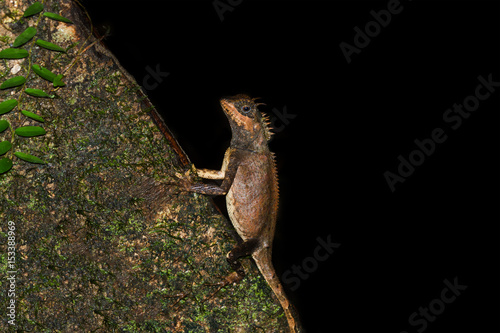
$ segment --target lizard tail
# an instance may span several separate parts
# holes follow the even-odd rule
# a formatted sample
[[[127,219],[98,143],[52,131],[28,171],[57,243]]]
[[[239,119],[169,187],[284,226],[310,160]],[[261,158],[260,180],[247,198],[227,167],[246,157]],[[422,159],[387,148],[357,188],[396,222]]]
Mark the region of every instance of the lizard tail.
[[[291,333],[303,333],[303,330],[300,324],[297,313],[295,309],[288,299],[280,281],[275,272],[271,259],[271,253],[266,247],[257,251],[252,254],[258,268],[280,303],[284,311]]]

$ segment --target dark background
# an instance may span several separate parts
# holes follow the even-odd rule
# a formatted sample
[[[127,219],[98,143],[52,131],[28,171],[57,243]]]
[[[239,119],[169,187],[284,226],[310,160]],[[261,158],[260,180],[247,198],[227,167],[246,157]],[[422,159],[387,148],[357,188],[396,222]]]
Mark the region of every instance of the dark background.
[[[499,217],[499,87],[454,131],[443,119],[443,114],[475,91],[479,75],[499,81],[500,3],[496,1],[401,1],[401,11],[347,63],[339,45],[343,41],[353,46],[356,26],[363,30],[366,24],[374,19],[370,13],[387,9],[389,1],[219,1],[234,4],[231,11],[224,11],[222,22],[212,1],[100,1],[84,1],[96,26],[102,32],[110,28],[111,34],[104,42],[141,85],[149,74],[147,67],[169,73],[148,94],[196,167],[219,169],[231,135],[228,123],[218,103],[219,97],[241,93],[260,97],[267,105],[260,108],[272,116],[274,109],[296,116],[286,124],[277,120],[275,125],[281,128],[269,145],[277,156],[281,191],[280,214],[274,248],[274,262],[280,276],[294,265],[310,264],[319,238],[342,244],[324,261],[320,262],[294,291],[285,283],[288,293],[298,308],[308,332],[500,332]],[[402,183],[397,183],[392,193],[384,177],[386,171],[397,173],[400,154],[406,159],[417,147],[413,140],[429,139],[434,128],[442,128],[448,138]],[[409,316],[439,299],[446,279],[451,281],[468,287],[430,323],[410,325]]]

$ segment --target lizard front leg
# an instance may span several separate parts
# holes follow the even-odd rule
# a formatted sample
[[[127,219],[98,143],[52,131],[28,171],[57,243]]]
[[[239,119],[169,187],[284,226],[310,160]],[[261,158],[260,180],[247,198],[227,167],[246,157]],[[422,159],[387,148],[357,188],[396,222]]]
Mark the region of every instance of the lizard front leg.
[[[230,159],[231,152],[234,150],[230,148],[228,148],[225,153],[221,169],[219,170],[201,169],[197,169],[197,175],[202,178],[207,179],[214,179],[221,180],[225,178],[225,174],[227,170]]]
[[[215,170],[201,169],[197,170],[198,176],[208,179],[223,179],[221,186],[201,183],[189,183],[184,185],[187,191],[210,195],[226,195],[232,184],[238,168],[240,160],[240,154],[238,150],[229,148],[225,154],[221,170]]]
[[[224,153],[224,158],[222,161],[222,166],[219,170],[201,169],[197,169],[196,172],[198,176],[199,177],[207,179],[224,179],[231,156],[231,153],[234,153],[234,149],[228,148],[225,154]]]

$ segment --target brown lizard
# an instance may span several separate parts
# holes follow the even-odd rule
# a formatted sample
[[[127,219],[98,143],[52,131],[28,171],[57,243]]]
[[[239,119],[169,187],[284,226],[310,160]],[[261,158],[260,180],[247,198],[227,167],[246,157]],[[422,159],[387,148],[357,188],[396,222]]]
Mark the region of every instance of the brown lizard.
[[[225,154],[222,165],[221,170],[197,169],[196,173],[201,178],[223,180],[220,186],[202,183],[193,183],[189,180],[185,180],[183,186],[187,191],[211,195],[226,195],[226,203],[230,220],[243,241],[234,247],[227,255],[228,262],[241,278],[245,275],[238,260],[240,257],[251,255],[261,273],[279,301],[285,313],[290,331],[294,333],[302,331],[295,310],[286,295],[272,264],[272,245],[277,217],[278,201],[278,183],[277,174],[273,153],[269,150],[268,142],[272,134],[268,125],[268,118],[257,109],[259,103],[246,95],[241,94],[232,97],[222,98],[220,103],[230,123],[232,134],[231,143]]]

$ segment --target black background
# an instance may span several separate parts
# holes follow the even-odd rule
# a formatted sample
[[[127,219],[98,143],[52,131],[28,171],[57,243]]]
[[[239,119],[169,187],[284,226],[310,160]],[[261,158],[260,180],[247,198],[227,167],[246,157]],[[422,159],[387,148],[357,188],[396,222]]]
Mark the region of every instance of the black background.
[[[363,30],[366,24],[374,19],[370,12],[387,9],[389,1],[233,1],[232,11],[224,11],[222,22],[212,1],[84,1],[97,28],[112,31],[105,43],[140,84],[149,76],[148,67],[170,73],[148,94],[195,165],[201,168],[219,168],[231,135],[227,121],[218,104],[219,97],[241,93],[260,97],[267,105],[260,108],[272,116],[274,109],[296,116],[285,125],[277,119],[276,126],[282,127],[270,144],[277,157],[280,180],[280,214],[274,248],[274,262],[280,276],[294,265],[311,262],[319,238],[342,244],[309,275],[294,292],[285,283],[308,332],[457,332],[500,332],[499,245],[499,87],[455,131],[442,119],[445,112],[475,92],[479,75],[499,81],[500,3],[496,1],[401,1],[400,11],[347,63],[339,45],[343,41],[353,46],[356,26]],[[406,159],[417,147],[414,141],[428,139],[435,128],[442,128],[448,138],[402,183],[397,183],[392,193],[384,177],[386,171],[397,173],[400,154]],[[409,316],[441,296],[445,279],[455,280],[468,288],[426,326],[409,324]]]

